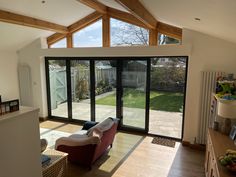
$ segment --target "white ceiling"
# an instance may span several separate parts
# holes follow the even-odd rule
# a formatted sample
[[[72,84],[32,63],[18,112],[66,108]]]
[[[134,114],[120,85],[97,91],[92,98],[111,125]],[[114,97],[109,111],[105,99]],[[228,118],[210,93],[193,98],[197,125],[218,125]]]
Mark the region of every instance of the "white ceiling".
[[[184,28],[186,28],[201,32],[236,43],[236,37],[235,33],[236,29],[236,0],[140,0],[143,4],[153,15],[157,20]],[[194,20],[194,18],[200,18],[201,21]]]
[[[117,3],[113,0],[97,0],[100,2],[106,5],[106,6],[114,8],[125,12],[128,12],[124,7]]]
[[[0,51],[15,51],[21,48],[35,40],[40,37],[49,36],[53,34],[53,32],[42,30],[34,28],[28,27],[6,23],[0,22],[0,41],[1,39],[0,46]]]
[[[55,23],[62,25],[68,26],[73,23],[82,18],[93,12],[94,10],[82,4],[75,0],[45,0],[45,4],[41,3],[42,0],[0,0],[0,9],[10,11],[15,13],[19,13],[19,14],[28,16]]]
[[[32,17],[67,26],[75,22],[93,12],[94,10],[80,3],[75,0],[44,0],[47,2],[42,5],[41,0],[0,0],[0,9]],[[0,44],[0,51],[2,50],[15,51],[21,48],[31,42],[37,38],[42,37],[47,37],[54,33],[50,31],[41,30],[33,28],[20,26],[21,25],[16,25],[0,22],[0,40],[5,42]]]
[[[195,30],[201,32],[227,40],[236,43],[236,35],[234,35],[236,29],[236,25],[235,21],[236,17],[236,0],[140,0],[145,7],[150,11],[157,20],[184,28]],[[47,2],[42,5],[41,0],[0,0],[0,9],[29,16],[48,21],[67,26],[84,17],[93,12],[94,10],[81,4],[76,0],[44,0]],[[15,25],[0,22],[0,39],[5,42],[0,44],[0,50],[13,50],[15,51],[39,37],[46,37],[52,34],[53,32]],[[113,0],[98,0],[101,2],[111,7],[124,11],[126,11],[125,9]],[[194,20],[195,17],[200,18],[201,21]]]

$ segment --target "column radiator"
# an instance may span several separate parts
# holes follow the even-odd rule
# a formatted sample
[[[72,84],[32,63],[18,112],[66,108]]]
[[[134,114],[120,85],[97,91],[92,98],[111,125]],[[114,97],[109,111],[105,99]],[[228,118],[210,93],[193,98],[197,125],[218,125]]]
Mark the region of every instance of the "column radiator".
[[[215,92],[216,86],[217,77],[221,76],[225,73],[224,72],[216,71],[202,71],[201,74],[201,80],[202,78],[201,84],[201,88],[200,107],[200,120],[199,124],[198,135],[197,140],[196,140],[198,144],[206,144],[206,140],[207,130],[209,126],[211,126],[214,120],[214,119],[211,112],[212,108],[211,109],[212,99],[212,94]]]

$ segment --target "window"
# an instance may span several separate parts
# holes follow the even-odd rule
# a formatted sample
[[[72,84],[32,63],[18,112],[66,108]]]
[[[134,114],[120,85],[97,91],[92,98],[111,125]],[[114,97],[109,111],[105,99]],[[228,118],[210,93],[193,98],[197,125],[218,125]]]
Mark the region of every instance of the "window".
[[[181,41],[177,39],[170,37],[166,35],[162,34],[159,33],[158,36],[158,45],[162,45],[173,44],[181,44]]]
[[[74,33],[72,37],[73,39],[73,47],[102,47],[102,20],[100,20],[90,25],[79,31]]]
[[[111,46],[129,46],[148,45],[149,43],[149,32],[148,30],[131,24],[127,23],[111,18],[110,20],[111,36]]]
[[[50,44],[50,48],[67,48],[67,43],[66,38],[64,38],[60,40],[51,45]]]

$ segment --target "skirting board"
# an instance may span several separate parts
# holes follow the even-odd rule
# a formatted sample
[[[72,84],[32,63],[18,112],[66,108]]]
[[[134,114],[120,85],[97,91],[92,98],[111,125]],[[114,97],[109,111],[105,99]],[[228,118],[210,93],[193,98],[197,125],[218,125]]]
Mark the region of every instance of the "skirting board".
[[[39,117],[39,121],[42,122],[48,120],[48,117]]]
[[[206,146],[205,145],[197,144],[191,144],[190,142],[186,141],[182,141],[182,145],[188,147],[189,147],[196,150],[205,151],[206,150]]]

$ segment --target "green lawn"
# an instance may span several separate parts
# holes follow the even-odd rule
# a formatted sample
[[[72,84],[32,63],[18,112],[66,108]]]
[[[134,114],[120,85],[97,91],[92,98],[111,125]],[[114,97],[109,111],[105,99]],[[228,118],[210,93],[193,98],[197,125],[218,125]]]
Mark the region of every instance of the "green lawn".
[[[172,112],[182,112],[183,99],[184,97],[183,93],[177,93],[163,92],[151,91],[150,94],[150,109],[155,110],[167,111]],[[124,92],[124,96],[123,101],[124,107],[135,108],[145,108],[145,94],[144,92],[133,89],[125,89]],[[105,105],[110,105],[115,106],[116,104],[116,98],[115,94],[113,94],[106,97],[96,100],[96,104]]]

